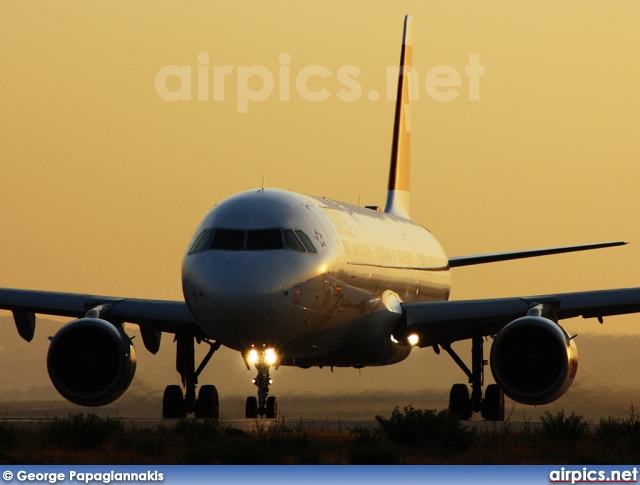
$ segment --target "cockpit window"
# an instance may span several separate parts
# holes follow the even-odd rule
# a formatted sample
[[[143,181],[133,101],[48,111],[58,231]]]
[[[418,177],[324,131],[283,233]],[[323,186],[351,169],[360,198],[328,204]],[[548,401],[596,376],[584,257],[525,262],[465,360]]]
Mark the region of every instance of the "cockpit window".
[[[249,230],[219,229],[214,228],[205,230],[197,237],[188,254],[194,254],[209,250],[221,250],[232,251],[249,250],[254,251],[288,249],[304,253],[317,253],[316,249],[307,235],[300,230],[275,228],[271,229]]]
[[[287,229],[284,232],[284,236],[285,244],[286,248],[302,252],[306,252],[304,247],[296,236],[293,230]]]
[[[201,233],[196,240],[193,245],[188,254],[192,254],[204,251],[210,249],[214,234],[216,230],[210,229],[211,230],[206,230]]]
[[[280,229],[269,229],[267,230],[256,230],[248,231],[247,238],[246,249],[251,250],[263,250],[282,249],[283,247],[281,233]]]
[[[242,250],[244,247],[244,241],[245,231],[237,230],[217,229],[211,245],[211,249],[228,250]]]
[[[309,238],[304,232],[300,230],[295,230],[296,233],[304,245],[308,252],[313,253],[317,253],[316,249]]]

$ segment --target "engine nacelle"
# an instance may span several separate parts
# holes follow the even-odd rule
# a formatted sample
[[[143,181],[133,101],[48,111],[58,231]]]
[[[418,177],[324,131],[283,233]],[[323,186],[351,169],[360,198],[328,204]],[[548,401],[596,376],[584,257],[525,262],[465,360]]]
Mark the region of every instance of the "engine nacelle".
[[[126,390],[134,377],[137,359],[135,349],[128,336],[119,328],[104,320],[97,318],[82,318],[69,323],[59,330],[52,340],[48,353],[47,364],[49,375],[53,384],[62,396],[75,404],[94,407],[108,404],[119,398]]]
[[[508,397],[520,403],[532,405],[545,404],[555,401],[565,393],[572,383],[577,371],[578,363],[578,349],[561,326],[550,320],[539,316],[525,316],[510,323],[499,332],[491,348],[491,369],[496,382]]]

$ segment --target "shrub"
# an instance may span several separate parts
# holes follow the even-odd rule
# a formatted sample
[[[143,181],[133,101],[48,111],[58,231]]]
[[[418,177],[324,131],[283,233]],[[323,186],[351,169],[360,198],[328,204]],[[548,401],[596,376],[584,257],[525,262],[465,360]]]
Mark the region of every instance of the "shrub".
[[[475,438],[475,431],[461,424],[457,417],[447,410],[440,411],[415,409],[411,406],[405,407],[402,413],[397,405],[388,420],[380,416],[376,416],[376,421],[391,441],[404,444],[425,446],[440,451],[452,451],[461,452],[467,449],[472,445]]]
[[[636,434],[640,434],[640,420],[632,404],[628,419],[624,419],[614,418],[610,416],[607,418],[601,418],[599,425],[596,431],[596,438],[610,440],[615,440],[621,437]]]
[[[587,433],[590,427],[591,422],[584,420],[583,416],[577,415],[573,412],[567,417],[563,409],[554,415],[547,411],[544,414],[540,419],[540,423],[536,427],[536,432],[549,439],[558,440],[575,441]]]
[[[625,419],[614,418],[610,416],[607,418],[601,418],[595,433],[596,440],[605,442],[611,445],[615,445],[620,446],[621,442],[626,442],[628,448],[632,453],[636,453],[640,452],[640,419],[633,405],[630,410],[629,417]]]
[[[601,418],[597,429],[596,430],[596,439],[600,441],[606,441],[610,443],[614,443],[625,435],[627,432],[623,419],[615,418],[610,416],[607,418]]]

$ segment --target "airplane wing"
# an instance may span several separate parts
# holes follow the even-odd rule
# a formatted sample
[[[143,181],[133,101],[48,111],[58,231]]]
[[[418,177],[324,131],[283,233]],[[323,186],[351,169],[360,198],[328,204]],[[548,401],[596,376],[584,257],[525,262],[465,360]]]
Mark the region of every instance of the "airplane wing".
[[[452,267],[466,266],[494,262],[518,259],[571,252],[596,249],[623,245],[627,245],[626,241],[611,242],[582,245],[558,247],[530,250],[505,252],[453,257],[449,257],[449,266]]]
[[[580,316],[584,318],[599,318],[609,316],[640,312],[640,288],[620,289],[570,293],[554,295],[478,300],[413,303],[402,303],[402,307],[406,325],[406,335],[415,334],[419,337],[419,347],[425,347],[440,344],[449,344],[458,340],[469,339],[480,333],[484,336],[497,334],[505,325],[518,318],[525,316],[532,307],[541,304],[545,305],[557,320]]]
[[[157,331],[170,333],[187,332],[199,337],[206,337],[186,306],[185,302],[174,301],[134,299],[56,292],[10,289],[0,289],[0,309],[12,311],[20,335],[28,341],[32,340],[35,327],[35,314],[42,314],[80,318],[84,317],[87,311],[103,305],[110,321],[137,324],[142,330]]]

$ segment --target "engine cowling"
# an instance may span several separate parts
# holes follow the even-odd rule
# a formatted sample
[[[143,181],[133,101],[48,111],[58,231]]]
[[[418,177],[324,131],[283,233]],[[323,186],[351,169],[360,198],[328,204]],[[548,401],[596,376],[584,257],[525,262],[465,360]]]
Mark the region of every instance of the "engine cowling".
[[[510,323],[499,332],[492,345],[490,362],[493,375],[497,383],[507,396],[520,403],[532,405],[545,404],[555,401],[565,393],[572,383],[577,371],[578,363],[578,349],[561,326],[551,320],[537,316],[525,316]]]
[[[60,394],[66,399],[78,405],[95,407],[108,404],[116,400],[126,391],[134,377],[137,359],[135,349],[130,339],[123,330],[102,319],[96,318],[82,318],[71,322],[61,328],[53,338],[47,355],[47,365],[50,379]]]

